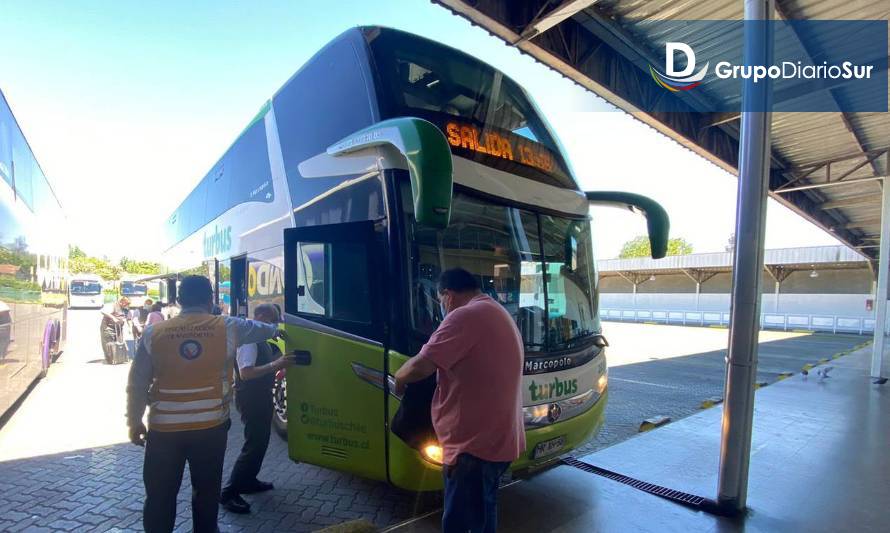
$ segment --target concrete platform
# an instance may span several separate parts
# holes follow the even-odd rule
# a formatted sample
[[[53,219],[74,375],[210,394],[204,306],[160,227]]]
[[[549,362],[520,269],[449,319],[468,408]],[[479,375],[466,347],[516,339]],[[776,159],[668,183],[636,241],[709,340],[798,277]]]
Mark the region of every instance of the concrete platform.
[[[513,532],[684,531],[888,531],[886,507],[890,501],[890,387],[873,385],[868,378],[870,347],[827,363],[834,368],[830,378],[821,382],[812,370],[808,377],[798,375],[757,391],[747,516],[737,520],[717,517],[690,509],[599,476],[563,465],[528,481],[516,483],[500,491],[500,530]],[[582,458],[586,462],[645,481],[707,497],[716,495],[722,408],[716,407]],[[396,527],[395,532],[438,532],[440,517],[438,513]]]

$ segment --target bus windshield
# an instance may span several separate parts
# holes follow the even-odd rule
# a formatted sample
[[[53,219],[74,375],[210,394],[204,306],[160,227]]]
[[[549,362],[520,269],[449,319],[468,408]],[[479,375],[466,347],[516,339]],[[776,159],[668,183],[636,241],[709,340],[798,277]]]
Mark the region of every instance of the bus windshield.
[[[147,286],[144,284],[125,281],[121,282],[120,289],[121,294],[125,296],[141,296],[147,294]]]
[[[481,163],[561,187],[576,188],[574,180],[570,177],[556,141],[523,90],[514,82],[495,69],[467,55],[436,43],[398,32],[384,32],[369,36],[370,47],[381,75],[379,95],[384,113],[387,117],[416,116],[432,121],[444,132],[454,153]]]
[[[77,295],[93,295],[100,294],[102,290],[100,283],[95,281],[75,280],[70,282],[70,293]]]
[[[516,320],[528,352],[547,352],[571,348],[598,332],[594,298],[595,281],[589,220],[562,218],[490,202],[456,191],[454,196],[451,221],[447,230],[436,230],[416,225],[413,216],[406,216],[410,280],[410,305],[414,329],[425,335],[431,334],[442,319],[436,288],[437,275],[448,268],[461,267],[478,276],[484,292],[502,304]],[[401,191],[403,210],[413,212],[409,187],[405,183]]]

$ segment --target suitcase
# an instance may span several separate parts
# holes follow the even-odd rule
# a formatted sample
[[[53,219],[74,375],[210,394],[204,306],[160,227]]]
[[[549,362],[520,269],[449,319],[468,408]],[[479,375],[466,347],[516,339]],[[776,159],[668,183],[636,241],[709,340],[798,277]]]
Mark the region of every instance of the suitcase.
[[[106,346],[107,362],[112,365],[123,364],[129,362],[128,349],[124,341],[123,332],[123,324],[119,323],[115,325],[116,332],[115,341],[107,342]]]
[[[110,355],[108,363],[113,365],[127,363],[129,360],[127,347],[125,343],[120,341],[110,342],[106,343],[107,353]]]

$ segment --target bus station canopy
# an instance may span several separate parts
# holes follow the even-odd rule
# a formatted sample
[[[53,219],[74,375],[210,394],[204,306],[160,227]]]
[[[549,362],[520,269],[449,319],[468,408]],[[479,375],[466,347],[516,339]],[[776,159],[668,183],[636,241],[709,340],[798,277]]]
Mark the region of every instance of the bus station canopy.
[[[740,114],[709,112],[727,97],[705,84],[697,88],[692,103],[682,102],[652,81],[647,65],[664,63],[653,52],[659,49],[657,36],[638,23],[653,20],[742,20],[744,4],[738,0],[713,0],[693,2],[662,0],[530,0],[519,2],[508,0],[433,0],[596,94],[731,173],[738,175]],[[880,231],[882,178],[890,172],[890,114],[841,112],[839,103],[844,87],[822,84],[818,89],[839,110],[835,112],[773,113],[769,186],[769,195],[872,260],[877,260]],[[886,0],[775,0],[773,19],[886,20],[890,14]],[[740,43],[717,36],[707,45],[716,51],[738,47]],[[817,54],[817,43],[799,42],[811,57]],[[670,109],[670,100],[676,100],[676,112],[649,112],[645,109]]]
[[[597,261],[597,270],[601,277],[617,276],[621,273],[635,273],[644,275],[698,273],[729,273],[732,269],[732,252],[717,252],[670,256],[660,259],[645,257],[618,259],[606,259]],[[867,267],[867,262],[863,257],[845,246],[827,246],[765,250],[764,267],[772,273],[775,269],[782,269],[787,272],[796,271],[839,270],[859,270]]]

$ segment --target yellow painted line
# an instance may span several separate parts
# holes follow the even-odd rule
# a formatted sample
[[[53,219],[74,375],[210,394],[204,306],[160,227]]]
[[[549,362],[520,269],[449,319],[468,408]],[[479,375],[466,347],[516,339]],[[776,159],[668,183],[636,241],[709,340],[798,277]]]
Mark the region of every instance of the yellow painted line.
[[[661,415],[644,420],[641,424],[639,428],[639,432],[649,431],[658,427],[666,424],[671,421],[670,417]]]
[[[814,333],[814,330],[800,329],[792,329],[791,331],[795,333]]]
[[[710,408],[723,402],[723,397],[712,397],[705,400],[701,403],[701,409],[705,409]]]
[[[807,371],[811,370],[814,366],[814,365],[807,363],[802,368],[803,371]]]
[[[821,364],[827,363],[830,360],[827,358],[822,358],[818,360],[818,363]]]

